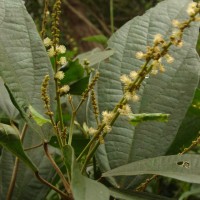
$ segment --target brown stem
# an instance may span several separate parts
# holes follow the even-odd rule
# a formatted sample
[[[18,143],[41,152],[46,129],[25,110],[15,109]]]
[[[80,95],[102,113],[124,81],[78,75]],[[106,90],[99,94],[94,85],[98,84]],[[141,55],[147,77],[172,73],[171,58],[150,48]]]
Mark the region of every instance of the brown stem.
[[[11,200],[14,189],[15,184],[17,175],[17,173],[19,165],[19,159],[20,158],[16,157],[14,165],[11,179],[8,190],[6,200]]]
[[[46,142],[45,141],[43,145],[44,149],[44,150],[46,154],[46,155],[54,168],[55,169],[57,173],[60,177],[66,190],[68,194],[71,194],[71,191],[69,183],[67,182],[63,174],[53,159],[48,150],[48,143]]]
[[[60,194],[63,199],[65,200],[69,200],[72,198],[69,197],[63,192],[51,184],[40,176],[38,172],[35,172],[35,175],[38,180],[48,186],[55,191]]]
[[[28,148],[24,148],[24,151],[28,151],[39,147],[44,145],[43,144],[44,143],[39,144]]]
[[[17,173],[19,165],[19,158],[17,157],[16,156],[14,165],[11,179],[8,190],[6,200],[11,200],[14,189],[14,188],[16,181]],[[28,125],[26,122],[22,130],[22,132],[20,136],[21,141],[23,141],[26,131],[28,127]],[[13,123],[12,126],[18,130],[14,125]]]

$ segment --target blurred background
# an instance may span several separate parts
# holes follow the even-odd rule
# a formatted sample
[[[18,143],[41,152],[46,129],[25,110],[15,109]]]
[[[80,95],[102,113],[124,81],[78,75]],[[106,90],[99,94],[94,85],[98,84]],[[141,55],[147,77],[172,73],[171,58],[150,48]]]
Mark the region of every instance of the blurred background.
[[[114,29],[115,31],[128,21],[134,17],[138,15],[142,15],[145,11],[154,6],[159,2],[163,0],[62,0],[62,5],[61,26],[60,26],[62,35],[61,38],[61,43],[65,43],[70,50],[74,50],[78,53],[84,52],[92,49],[95,47],[103,47],[106,41],[105,39],[110,37],[112,33],[111,21],[111,17],[112,13],[111,9],[112,7],[113,13]],[[46,0],[25,0],[25,4],[29,12],[33,18],[36,24],[39,31],[41,30],[41,23],[43,15],[44,1]],[[87,37],[95,35],[102,35],[106,37],[97,38],[98,42],[92,42],[92,38],[87,40]],[[54,0],[49,0],[49,12],[51,13]],[[50,15],[49,15],[47,27],[51,25],[50,23],[51,19]],[[200,42],[198,42],[198,53],[200,53]]]

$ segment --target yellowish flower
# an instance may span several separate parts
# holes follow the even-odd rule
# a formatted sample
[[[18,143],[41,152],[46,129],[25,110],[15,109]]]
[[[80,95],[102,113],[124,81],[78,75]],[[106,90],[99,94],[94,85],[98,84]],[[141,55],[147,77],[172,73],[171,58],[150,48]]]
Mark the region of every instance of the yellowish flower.
[[[126,74],[122,74],[124,75],[120,76],[120,81],[127,86],[131,84],[132,82],[132,81]]]
[[[61,65],[63,65],[67,63],[66,57],[60,57],[60,61],[59,61]]]
[[[187,12],[189,16],[193,16],[195,14],[197,7],[197,3],[196,2],[193,2],[189,3],[187,10]]]
[[[102,114],[103,117],[102,122],[108,125],[109,125],[112,120],[114,116],[114,113],[110,111],[109,112],[107,111],[103,111]]]
[[[55,74],[55,78],[61,80],[65,77],[63,76],[65,76],[63,71],[59,71]]]
[[[66,51],[66,47],[64,45],[60,45],[56,47],[56,51],[61,54],[64,54]]]
[[[59,91],[61,94],[66,93],[70,90],[70,89],[69,85],[66,85],[62,86],[59,90]]]
[[[174,62],[174,59],[171,55],[167,54],[165,56],[167,62],[171,64],[172,63]]]
[[[164,42],[163,36],[160,34],[156,34],[154,37],[154,44],[156,44],[154,45],[159,44]]]
[[[128,115],[132,113],[130,105],[126,104],[127,105],[123,105],[122,108],[119,108],[118,111],[121,115]]]
[[[135,55],[137,59],[141,59],[145,58],[145,54],[141,51],[138,52],[137,51]]]
[[[103,129],[103,133],[104,132],[108,133],[111,132],[112,128],[110,125],[106,125]]]
[[[50,38],[46,37],[43,41],[45,47],[48,47],[52,45],[52,40]]]
[[[48,50],[48,54],[50,58],[51,57],[55,56],[56,53],[53,46]]]
[[[174,19],[173,18],[172,23],[173,26],[178,28],[179,27],[181,23],[178,21],[178,20]]]
[[[134,80],[138,75],[139,74],[135,71],[131,71],[130,74],[130,78],[132,78]]]
[[[136,94],[132,96],[132,100],[135,102],[136,102],[140,100],[140,97]]]
[[[91,136],[95,134],[97,130],[92,127],[91,126],[88,130],[88,132]]]

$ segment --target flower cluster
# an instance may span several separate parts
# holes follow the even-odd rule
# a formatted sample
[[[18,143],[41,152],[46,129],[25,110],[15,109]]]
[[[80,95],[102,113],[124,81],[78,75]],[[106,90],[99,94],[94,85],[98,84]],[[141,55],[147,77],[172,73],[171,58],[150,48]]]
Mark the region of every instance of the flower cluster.
[[[115,112],[109,111],[103,111],[102,114],[103,119],[102,120],[103,123],[106,124],[104,127],[103,131],[108,133],[112,130],[111,125],[110,125],[112,121],[115,114],[113,113]]]
[[[140,52],[142,51],[136,52],[136,58],[139,59],[145,59],[146,61],[147,62],[151,60],[152,60],[151,65],[152,67],[151,74],[157,75],[158,71],[163,72],[165,71],[165,68],[163,64],[162,63],[162,58],[164,57],[167,63],[171,63],[174,62],[174,58],[169,54],[167,50],[169,43],[165,41],[162,35],[161,34],[157,34],[154,36],[153,45],[152,47],[148,46],[147,47],[146,53]],[[175,23],[178,24],[177,20]]]
[[[62,80],[64,77],[65,76],[63,71],[59,71],[55,74],[54,78],[60,80]]]
[[[66,52],[66,47],[63,45],[56,45],[56,49],[53,45],[53,41],[49,38],[47,37],[43,40],[44,46],[48,48],[47,52],[50,58],[56,56],[54,55],[65,54]],[[65,56],[61,56],[58,62],[61,65],[63,65],[67,63],[66,57]]]
[[[183,22],[181,22],[175,19],[176,20],[172,20],[172,24],[176,29],[173,31],[171,37],[170,35],[170,39],[171,43],[178,47],[182,47],[183,46],[183,42],[182,38],[183,36],[183,32],[185,28],[189,27],[189,24],[193,21],[200,21],[199,13],[200,11],[200,2],[196,3],[197,2],[192,2],[188,5],[187,12],[190,18],[187,20]]]
[[[124,84],[124,89],[125,93],[124,95],[127,100],[129,100],[138,101],[139,99],[139,97],[134,90],[130,90],[131,87],[133,83],[136,79],[138,76],[138,72],[134,71],[131,71],[129,75],[124,74],[120,77],[120,81]]]
[[[121,108],[118,108],[118,112],[122,115],[127,115],[132,114],[131,108],[130,105],[126,104],[124,106],[123,104]]]
[[[70,89],[70,86],[69,85],[66,85],[62,86],[60,89],[59,87],[59,91],[60,95],[63,95],[68,93]]]

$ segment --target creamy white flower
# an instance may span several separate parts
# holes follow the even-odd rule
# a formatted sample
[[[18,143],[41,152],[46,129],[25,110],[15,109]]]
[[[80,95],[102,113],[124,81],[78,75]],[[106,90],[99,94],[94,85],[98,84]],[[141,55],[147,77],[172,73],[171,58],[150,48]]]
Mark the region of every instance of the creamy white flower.
[[[128,85],[129,85],[133,82],[132,81],[127,75],[124,74],[120,76],[120,80],[123,84]]]
[[[179,27],[181,23],[177,20],[175,19],[172,20],[172,25],[175,27]]]
[[[67,63],[66,57],[60,57],[60,61],[59,61],[61,65],[63,65]]]
[[[51,57],[55,56],[55,52],[56,53],[53,46],[47,51],[49,56],[50,57]]]
[[[143,59],[145,56],[145,54],[141,51],[138,52],[137,51],[135,55],[137,59]]]
[[[135,71],[131,71],[130,73],[130,77],[134,80],[138,75],[139,74]]]
[[[45,47],[48,47],[52,45],[52,40],[50,38],[46,37],[43,41]]]
[[[66,51],[66,47],[64,45],[60,45],[56,47],[56,51],[61,54],[64,54]]]
[[[171,64],[172,63],[174,62],[174,59],[171,55],[167,54],[165,56],[167,62]]]
[[[69,85],[66,85],[62,86],[59,90],[61,94],[63,93],[67,93],[70,89]]]
[[[159,44],[163,42],[164,42],[163,36],[160,34],[156,34],[154,37],[154,42],[155,44]]]
[[[55,78],[61,80],[64,78],[64,72],[63,71],[59,71],[55,74]]]

